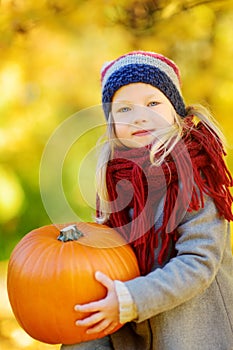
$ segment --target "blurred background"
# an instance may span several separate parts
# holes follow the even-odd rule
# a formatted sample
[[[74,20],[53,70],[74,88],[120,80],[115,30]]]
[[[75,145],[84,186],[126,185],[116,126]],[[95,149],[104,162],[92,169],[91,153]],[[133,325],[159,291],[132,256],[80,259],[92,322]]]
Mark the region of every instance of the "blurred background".
[[[133,0],[106,1],[92,0],[46,0],[40,1],[24,0],[2,0],[0,6],[0,208],[0,349],[55,349],[60,347],[40,343],[32,339],[19,328],[11,312],[7,297],[6,286],[6,277],[7,263],[11,252],[21,237],[34,228],[51,223],[43,204],[40,193],[39,174],[42,154],[51,135],[58,126],[71,116],[81,110],[100,104],[100,70],[103,63],[131,50],[146,50],[159,52],[173,59],[180,67],[183,83],[183,94],[187,104],[202,103],[210,107],[215,117],[220,124],[227,140],[227,163],[233,172],[233,134],[231,129],[233,114],[233,2],[221,0],[217,1],[191,0],[184,1],[150,0],[139,1]],[[71,201],[75,202],[82,219],[91,220],[92,211],[79,194],[73,194],[72,164],[68,164],[63,180]],[[82,150],[88,152],[93,135],[89,134],[82,143]],[[79,151],[74,155],[79,158]]]

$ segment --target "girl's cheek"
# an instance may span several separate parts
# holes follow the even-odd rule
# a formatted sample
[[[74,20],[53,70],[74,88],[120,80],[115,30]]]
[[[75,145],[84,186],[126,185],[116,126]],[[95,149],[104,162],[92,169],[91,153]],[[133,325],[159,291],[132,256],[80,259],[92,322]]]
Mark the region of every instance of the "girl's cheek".
[[[122,136],[120,135],[124,134],[124,128],[122,126],[118,125],[116,125],[115,128],[115,133],[117,137]]]

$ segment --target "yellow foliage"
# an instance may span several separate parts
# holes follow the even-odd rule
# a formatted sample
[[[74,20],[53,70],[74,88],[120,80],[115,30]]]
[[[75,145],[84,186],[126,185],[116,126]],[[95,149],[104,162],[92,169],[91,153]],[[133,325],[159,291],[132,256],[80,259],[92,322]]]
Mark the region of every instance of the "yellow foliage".
[[[24,195],[23,190],[16,175],[9,169],[5,169],[2,167],[0,167],[0,194],[1,192],[0,201],[0,223],[7,222],[15,216],[19,214],[22,208],[23,203],[24,199]]]

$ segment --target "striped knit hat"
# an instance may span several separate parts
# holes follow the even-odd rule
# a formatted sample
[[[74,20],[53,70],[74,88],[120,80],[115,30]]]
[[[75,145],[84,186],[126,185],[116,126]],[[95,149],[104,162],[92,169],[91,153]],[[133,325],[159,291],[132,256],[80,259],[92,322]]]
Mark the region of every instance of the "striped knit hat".
[[[120,57],[113,61],[105,63],[101,71],[102,91],[102,100],[104,112],[107,120],[109,118],[110,106],[113,97],[116,91],[123,86],[133,83],[137,83],[140,82],[152,85],[162,91],[169,100],[178,114],[182,117],[186,116],[185,106],[181,92],[181,85],[179,69],[174,62],[162,55],[157,53],[142,51],[134,51]]]

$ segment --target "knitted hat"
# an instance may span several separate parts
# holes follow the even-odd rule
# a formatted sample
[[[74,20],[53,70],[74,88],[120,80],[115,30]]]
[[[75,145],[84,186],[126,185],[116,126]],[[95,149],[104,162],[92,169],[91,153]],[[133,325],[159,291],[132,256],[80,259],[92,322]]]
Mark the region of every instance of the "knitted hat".
[[[142,51],[134,51],[120,57],[113,61],[105,63],[101,71],[102,91],[102,100],[104,112],[107,120],[109,118],[110,106],[113,97],[116,91],[123,86],[133,83],[138,83],[140,82],[152,85],[164,93],[164,94],[170,101],[177,113],[182,117],[186,116],[185,106],[181,92],[181,85],[179,69],[174,62],[162,55],[157,53]]]

